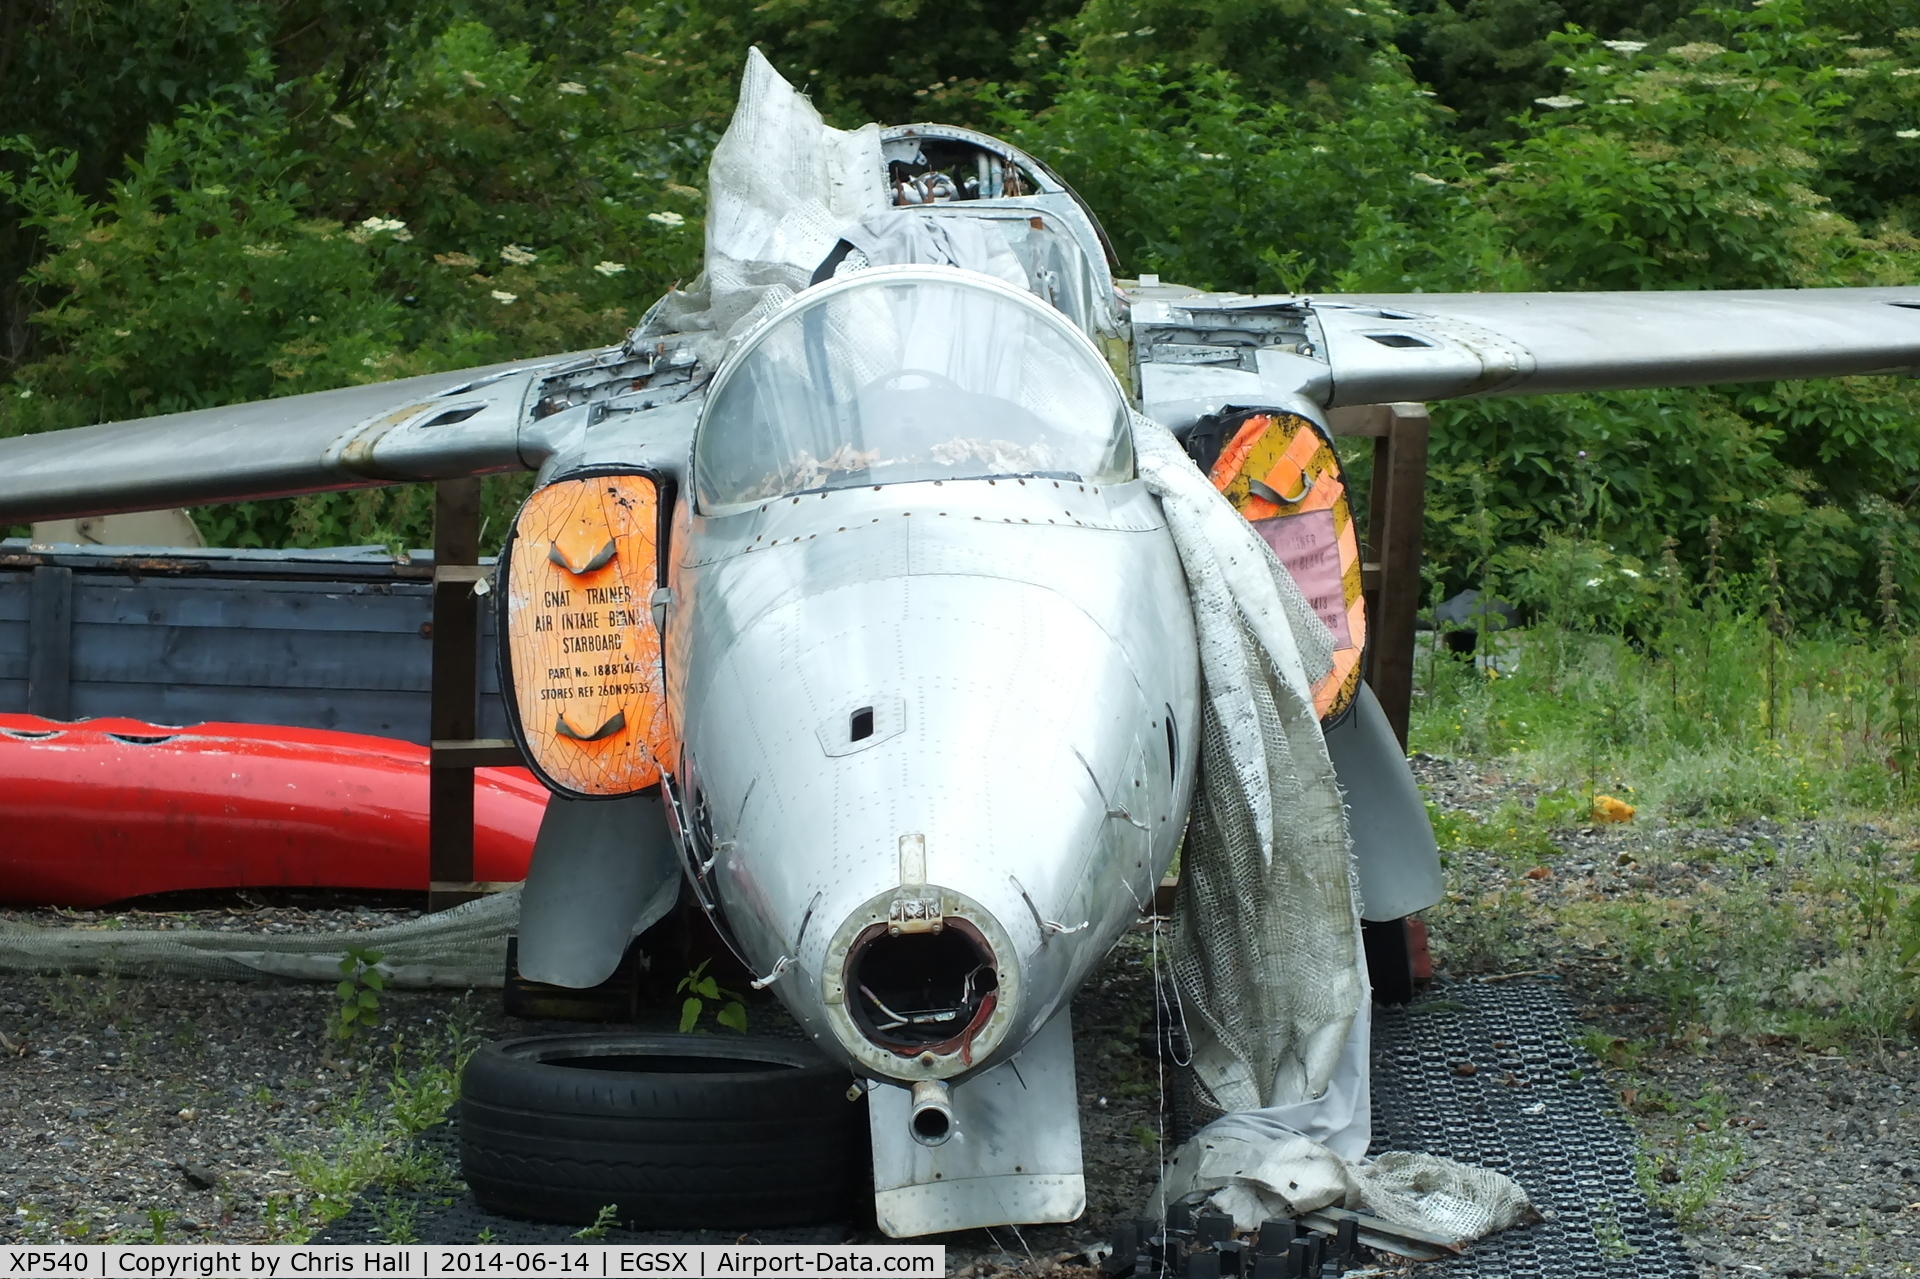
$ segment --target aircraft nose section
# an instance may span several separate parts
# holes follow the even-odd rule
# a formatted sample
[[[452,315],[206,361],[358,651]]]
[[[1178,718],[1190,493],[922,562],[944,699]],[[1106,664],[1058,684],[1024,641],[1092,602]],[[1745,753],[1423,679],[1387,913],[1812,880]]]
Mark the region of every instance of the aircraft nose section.
[[[778,988],[796,1017],[865,1076],[902,1082],[957,1079],[1009,1057],[1059,1009],[1113,936],[1135,918],[1158,873],[1152,832],[1172,829],[1169,714],[1144,698],[1130,651],[1067,591],[977,574],[868,580],[800,596],[731,633],[696,722],[726,728],[687,739],[696,813],[710,825],[719,901],[758,972],[794,971]],[[1110,575],[1126,586],[1124,563]]]

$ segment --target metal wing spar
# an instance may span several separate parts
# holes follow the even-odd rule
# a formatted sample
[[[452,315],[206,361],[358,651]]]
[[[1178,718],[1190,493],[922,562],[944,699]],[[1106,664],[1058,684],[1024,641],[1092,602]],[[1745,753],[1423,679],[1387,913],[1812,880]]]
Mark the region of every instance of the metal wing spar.
[[[619,352],[550,357],[242,404],[0,440],[0,526],[39,520],[465,476],[539,465],[542,441],[528,438],[529,396],[546,376]]]

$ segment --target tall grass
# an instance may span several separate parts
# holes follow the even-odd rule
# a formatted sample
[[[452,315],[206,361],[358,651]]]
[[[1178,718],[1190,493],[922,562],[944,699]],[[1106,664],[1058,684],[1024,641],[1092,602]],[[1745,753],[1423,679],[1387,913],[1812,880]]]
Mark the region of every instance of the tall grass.
[[[1746,581],[1693,586],[1670,561],[1648,572],[1592,543],[1556,538],[1513,572],[1510,593],[1528,603],[1529,621],[1519,629],[1484,631],[1469,662],[1438,645],[1422,646],[1410,747],[1438,754],[1503,760],[1550,789],[1620,795],[1652,815],[1687,821],[1788,820],[1866,811],[1886,813],[1920,800],[1915,747],[1920,728],[1915,685],[1920,669],[1913,638],[1890,619],[1796,632],[1780,610],[1777,574],[1764,568]]]

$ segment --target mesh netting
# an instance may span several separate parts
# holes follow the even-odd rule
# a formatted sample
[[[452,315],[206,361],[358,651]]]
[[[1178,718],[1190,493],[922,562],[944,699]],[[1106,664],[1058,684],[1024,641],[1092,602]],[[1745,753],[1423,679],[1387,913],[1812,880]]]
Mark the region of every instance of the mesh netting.
[[[0,973],[97,973],[244,980],[268,976],[300,980],[337,981],[347,947],[377,951],[382,957],[377,966],[389,985],[419,988],[499,987],[503,984],[507,937],[518,925],[520,894],[517,888],[445,911],[389,926],[364,930],[279,934],[210,931],[53,928],[0,922]]]
[[[1368,1162],[1343,1159],[1321,1143],[1299,1135],[1271,1136],[1236,1130],[1231,1116],[1178,1149],[1166,1170],[1163,1191],[1171,1201],[1206,1191],[1209,1204],[1233,1217],[1238,1230],[1252,1230],[1266,1220],[1304,1215],[1329,1207],[1358,1211],[1458,1245],[1538,1217],[1518,1183],[1502,1173],[1426,1153],[1390,1152]]]
[[[1391,1221],[1447,1234],[1458,1240],[1476,1239],[1520,1222],[1528,1213],[1531,1205],[1517,1182],[1499,1172],[1424,1153],[1390,1152],[1354,1169],[1362,1203],[1370,1213]]]

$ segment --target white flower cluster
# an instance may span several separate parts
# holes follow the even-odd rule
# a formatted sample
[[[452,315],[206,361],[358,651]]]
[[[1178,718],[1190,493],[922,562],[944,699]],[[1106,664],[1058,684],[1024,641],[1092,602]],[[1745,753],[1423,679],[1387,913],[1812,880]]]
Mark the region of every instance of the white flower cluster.
[[[392,235],[395,240],[404,243],[413,238],[404,221],[373,216],[366,219],[359,225],[359,230],[367,235],[387,233]]]
[[[1643,41],[1620,40],[1602,41],[1602,45],[1608,49],[1617,53],[1631,55],[1639,52],[1647,48],[1647,43]]]
[[[1534,99],[1535,103],[1552,109],[1563,109],[1583,105],[1585,100],[1569,95],[1554,95],[1555,96]]]
[[[578,82],[566,81],[559,83],[556,87],[558,93],[571,96],[583,95],[589,91],[586,86]]]
[[[527,247],[508,243],[501,251],[501,259],[509,265],[518,266],[532,265],[537,259],[537,254]]]
[[[1920,129],[1906,129],[1896,131],[1895,136],[1901,139],[1913,139],[1920,138]]]
[[[609,279],[626,271],[626,266],[621,263],[610,261],[601,261],[591,269]]]
[[[503,305],[511,304],[517,300],[517,295],[513,293],[501,290],[494,290],[490,293],[492,298]]]
[[[669,210],[647,214],[648,220],[669,228],[677,228],[683,226],[686,220],[682,214]]]

